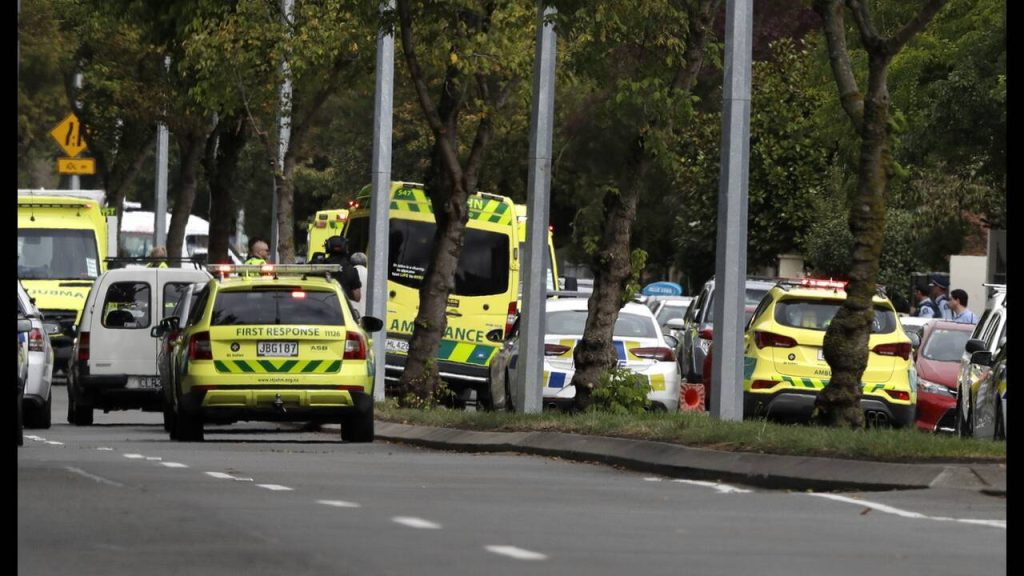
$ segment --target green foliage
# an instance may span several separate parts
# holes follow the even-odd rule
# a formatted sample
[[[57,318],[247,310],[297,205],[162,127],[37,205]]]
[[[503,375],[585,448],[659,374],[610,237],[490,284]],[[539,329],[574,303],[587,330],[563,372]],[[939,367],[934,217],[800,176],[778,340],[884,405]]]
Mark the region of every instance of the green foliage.
[[[590,409],[615,414],[638,414],[644,412],[649,404],[646,396],[651,392],[651,387],[646,377],[627,369],[615,367],[611,369],[601,377],[599,385],[592,392],[593,403]]]

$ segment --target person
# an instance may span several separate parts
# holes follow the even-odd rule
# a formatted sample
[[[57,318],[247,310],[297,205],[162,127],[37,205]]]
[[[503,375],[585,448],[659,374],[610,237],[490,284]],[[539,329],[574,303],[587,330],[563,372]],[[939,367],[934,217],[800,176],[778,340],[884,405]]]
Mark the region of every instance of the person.
[[[269,252],[269,246],[266,241],[259,237],[252,237],[248,243],[248,257],[243,264],[248,265],[262,265],[267,263],[266,259]]]
[[[949,286],[947,280],[938,275],[932,275],[930,279],[929,286],[931,291],[929,296],[939,309],[941,318],[948,320],[952,319],[952,313],[949,307],[949,298],[947,294]]]
[[[152,260],[146,263],[146,267],[167,268],[168,266],[166,262],[166,249],[162,246],[155,246],[150,252],[148,258]]]
[[[328,264],[337,264],[342,266],[341,272],[331,274],[342,287],[348,300],[353,303],[361,302],[361,290],[362,284],[358,273],[353,266],[348,251],[348,241],[342,236],[331,236],[326,240],[324,245],[326,253],[323,263]]]
[[[952,315],[951,316],[951,321],[959,323],[977,324],[979,317],[967,308],[968,299],[968,295],[963,289],[954,289],[951,293],[949,304]]]
[[[367,258],[364,252],[356,252],[351,255],[350,260],[351,264],[358,274],[360,286],[366,285],[367,269]],[[365,314],[365,302],[361,298],[353,304],[361,316]]]
[[[914,298],[917,308],[916,316],[924,318],[941,318],[941,312],[936,304],[928,295],[928,290],[919,284],[914,287]]]

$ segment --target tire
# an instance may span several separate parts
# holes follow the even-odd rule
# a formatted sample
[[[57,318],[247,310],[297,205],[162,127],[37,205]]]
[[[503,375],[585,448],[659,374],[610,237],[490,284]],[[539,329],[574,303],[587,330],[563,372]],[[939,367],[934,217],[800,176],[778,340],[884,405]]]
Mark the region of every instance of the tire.
[[[174,436],[176,424],[176,416],[172,406],[167,406],[166,403],[163,407],[163,427],[165,431],[172,434],[172,440]]]
[[[997,393],[997,397],[995,401],[995,411],[993,440],[1000,440],[1005,441],[1006,437],[1003,415],[1002,406]]]
[[[172,439],[185,442],[200,442],[204,441],[204,431],[202,417],[187,410],[181,410],[179,404],[179,410],[176,415],[174,431],[171,435]]]
[[[33,403],[23,407],[24,413],[24,428],[35,429],[49,429],[51,426],[51,405],[52,393],[42,405],[37,409]]]
[[[504,389],[505,401],[505,405],[504,407],[507,412],[515,412],[515,407],[513,397],[512,398],[509,382],[509,374],[506,370]]]
[[[17,393],[17,434],[18,438],[17,443],[18,446],[23,446],[24,442],[23,425],[23,394],[20,388],[21,385],[19,384],[19,389]]]
[[[957,436],[962,438],[971,437],[970,415],[965,419],[963,415],[963,395],[958,393],[956,403],[955,432]]]
[[[361,443],[371,443],[374,439],[374,414],[372,406],[369,411],[363,414],[358,413],[347,416],[343,419],[341,427],[341,439],[346,442]]]
[[[494,411],[494,403],[490,380],[476,388],[477,408],[487,412]]]
[[[78,426],[87,426],[93,424],[93,409],[89,406],[82,406],[77,398],[77,393],[69,388],[68,421],[72,424]]]

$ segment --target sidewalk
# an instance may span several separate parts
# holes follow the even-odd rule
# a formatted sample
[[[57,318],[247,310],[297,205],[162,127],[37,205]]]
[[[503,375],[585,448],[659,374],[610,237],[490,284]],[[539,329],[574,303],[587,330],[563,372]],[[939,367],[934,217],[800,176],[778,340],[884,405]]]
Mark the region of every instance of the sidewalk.
[[[1006,464],[908,464],[721,451],[689,447],[668,443],[549,432],[483,432],[418,426],[376,421],[376,439],[439,449],[473,452],[517,452],[614,465],[633,470],[680,478],[719,481],[775,489],[830,491],[870,491],[940,487],[968,489],[1006,496]]]

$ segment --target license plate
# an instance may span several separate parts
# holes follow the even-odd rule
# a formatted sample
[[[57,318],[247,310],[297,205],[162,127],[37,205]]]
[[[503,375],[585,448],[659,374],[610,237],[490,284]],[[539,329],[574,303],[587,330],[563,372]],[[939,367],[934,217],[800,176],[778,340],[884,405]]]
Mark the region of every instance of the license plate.
[[[293,357],[298,355],[298,347],[296,341],[259,341],[257,344],[257,356],[274,357]]]
[[[386,351],[395,352],[408,353],[408,341],[403,340],[399,339],[390,339],[390,338],[386,340]]]
[[[819,349],[817,353],[817,358],[819,361],[823,361],[824,359],[824,354],[823,349]]]
[[[161,385],[159,377],[155,376],[129,376],[128,388],[160,388]]]

